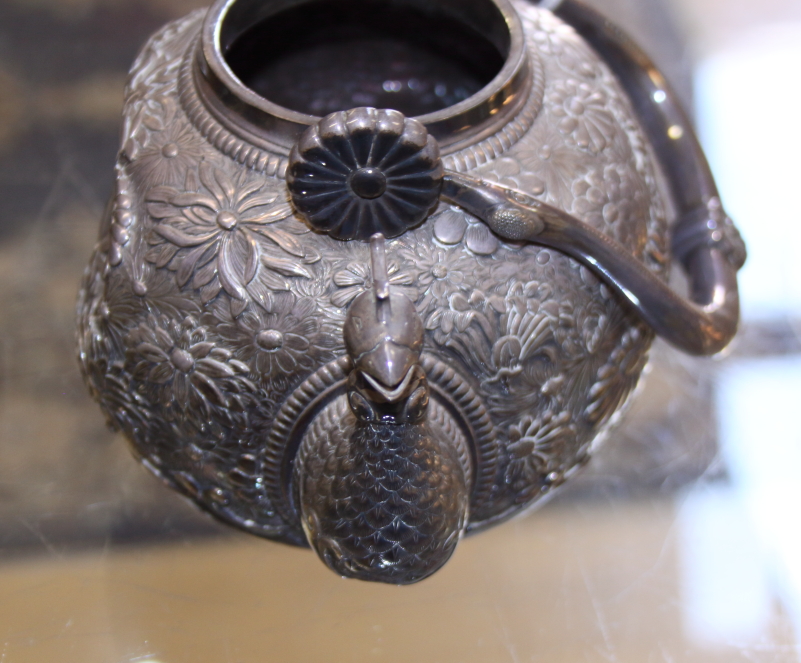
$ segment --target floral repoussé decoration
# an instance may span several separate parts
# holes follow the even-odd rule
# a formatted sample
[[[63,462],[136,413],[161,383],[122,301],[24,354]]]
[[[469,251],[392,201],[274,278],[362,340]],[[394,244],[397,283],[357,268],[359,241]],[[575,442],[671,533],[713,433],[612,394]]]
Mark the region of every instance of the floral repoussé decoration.
[[[540,478],[545,478],[547,484],[558,484],[562,478],[559,468],[560,459],[564,458],[565,450],[575,434],[575,428],[571,422],[570,412],[565,411],[557,413],[548,410],[539,418],[527,416],[509,429],[509,444],[510,460],[506,473],[506,480],[519,494],[518,498],[521,502],[526,501],[538,491]]]
[[[189,315],[180,323],[165,317],[148,316],[148,320],[131,331],[127,340],[129,350],[127,359],[131,366],[131,374],[134,379],[143,382],[152,400],[166,407],[175,407],[179,410],[198,409],[209,416],[212,410],[224,413],[229,410],[241,412],[246,409],[250,395],[256,391],[256,387],[247,377],[251,370],[247,365],[233,358],[232,352],[218,346],[208,339],[208,331]]]
[[[229,346],[241,348],[241,358],[255,368],[262,380],[273,380],[302,373],[333,358],[331,334],[325,334],[318,318],[315,314],[316,307],[313,300],[305,298],[296,301],[288,295],[276,300],[273,312],[263,314],[256,309],[249,310],[233,320],[219,324],[218,333]]]
[[[247,301],[257,274],[266,286],[275,290],[286,290],[290,287],[286,277],[312,277],[306,265],[318,258],[307,251],[294,234],[275,224],[293,215],[288,203],[279,202],[279,190],[267,188],[267,179],[248,176],[246,170],[232,178],[220,170],[202,163],[199,168],[200,190],[184,192],[168,186],[156,186],[147,195],[149,215],[156,221],[149,236],[150,249],[145,258],[158,267],[166,267],[175,272],[178,284],[200,290],[203,303],[209,302],[223,291],[236,300]]]

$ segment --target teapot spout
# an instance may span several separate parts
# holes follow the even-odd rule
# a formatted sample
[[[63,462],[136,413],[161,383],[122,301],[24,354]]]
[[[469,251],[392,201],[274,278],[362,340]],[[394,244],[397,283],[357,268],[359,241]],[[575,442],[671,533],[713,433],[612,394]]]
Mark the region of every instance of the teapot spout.
[[[343,577],[401,585],[415,583],[431,575],[444,565],[453,553],[467,521],[468,495],[464,473],[454,446],[436,426],[424,424],[361,423],[349,412],[343,403],[342,411],[327,418],[328,435],[318,440],[317,449],[305,449],[301,454],[303,462],[298,483],[302,522],[309,544],[328,567]]]
[[[450,558],[465,527],[469,499],[467,477],[455,443],[429,415],[429,386],[420,361],[424,334],[423,325],[412,302],[405,296],[389,293],[383,236],[377,234],[371,240],[374,289],[361,295],[351,305],[344,328],[344,340],[354,366],[347,382],[347,398],[339,399],[338,406],[321,412],[311,428],[315,433],[305,437],[295,467],[303,527],[309,543],[332,570],[346,577],[396,584],[411,584],[431,575]]]

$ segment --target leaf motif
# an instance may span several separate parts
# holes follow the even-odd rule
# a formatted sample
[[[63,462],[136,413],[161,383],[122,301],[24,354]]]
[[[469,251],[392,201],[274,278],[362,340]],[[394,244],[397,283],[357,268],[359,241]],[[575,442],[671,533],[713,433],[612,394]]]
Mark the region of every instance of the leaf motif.
[[[363,286],[369,277],[369,273],[366,267],[357,263],[351,263],[346,268],[335,273],[333,277],[334,282],[338,287],[357,286]]]
[[[178,247],[172,244],[162,243],[162,244],[152,247],[146,252],[145,257],[146,261],[152,263],[158,268],[162,268],[166,266],[175,255],[179,249]]]
[[[176,273],[176,279],[180,288],[186,285],[193,273],[198,260],[207,248],[204,246],[199,246],[184,254]]]
[[[479,255],[491,255],[498,249],[499,245],[498,239],[491,232],[487,226],[481,223],[471,224],[467,229],[465,236],[465,243],[471,251]]]
[[[236,255],[232,235],[229,233],[222,237],[220,244],[217,263],[218,269],[218,277],[223,288],[230,296],[241,300],[247,298],[247,293],[242,284],[241,279],[241,262]]]
[[[456,327],[459,332],[463,333],[467,330],[471,323],[474,315],[472,312],[468,312],[464,313],[455,313],[455,321]]]
[[[190,354],[196,359],[201,359],[206,357],[214,348],[214,343],[206,341],[197,343],[190,348],[189,349]]]
[[[445,310],[442,314],[440,325],[441,330],[446,334],[450,334],[453,330],[455,325],[455,319],[456,315],[453,311]]]
[[[214,168],[214,176],[222,191],[224,196],[220,202],[224,202],[226,207],[233,209],[234,207],[236,188],[232,180],[224,171]]]
[[[199,179],[202,184],[216,199],[218,205],[225,201],[225,195],[215,177],[215,170],[208,162],[202,161],[199,167]]]
[[[231,298],[230,301],[230,309],[232,317],[235,318],[239,317],[248,307],[248,300],[240,300]]]
[[[169,381],[174,376],[174,371],[168,362],[163,362],[153,366],[147,377],[148,380],[156,384],[163,384]]]
[[[207,376],[214,378],[220,378],[233,377],[235,374],[231,368],[225,364],[216,360],[209,358],[204,358],[197,361],[196,364],[198,370],[202,370]]]
[[[286,204],[282,204],[275,207],[268,212],[254,217],[248,218],[248,223],[263,224],[269,224],[277,222],[287,218],[293,214],[292,207]],[[248,209],[258,206],[270,204],[265,202],[260,202],[260,205],[251,205]]]
[[[304,258],[305,252],[301,244],[293,237],[284,231],[272,228],[261,227],[254,230],[271,240],[285,251],[300,258]]]
[[[442,316],[442,309],[436,309],[427,319],[425,323],[425,328],[430,331],[437,329],[439,327]]]
[[[195,247],[215,237],[217,232],[206,233],[201,235],[189,235],[171,225],[162,223],[155,226],[154,231],[162,237],[173,244],[182,248]]]
[[[277,198],[277,194],[268,194],[261,196],[257,196],[248,200],[251,196],[262,188],[264,182],[257,179],[243,185],[237,193],[236,207],[241,212],[243,212],[257,206],[271,204]],[[269,202],[260,202],[253,204],[253,199],[269,199]]]
[[[305,246],[304,251],[303,262],[306,264],[313,264],[321,260],[322,256],[320,252],[316,249],[309,246]]]
[[[151,202],[147,204],[148,213],[152,218],[162,220],[177,216],[177,211],[174,206],[168,203]]]
[[[522,349],[520,341],[516,336],[505,336],[498,340],[492,351],[492,357],[493,365],[497,368],[508,368],[518,361]]]
[[[191,375],[191,379],[196,388],[213,403],[224,407],[226,404],[226,399],[222,392],[213,380],[200,371],[195,370]],[[209,360],[200,360],[204,362]]]
[[[157,342],[163,347],[170,348],[173,344],[172,338],[170,336],[167,331],[157,326],[153,331]]]
[[[247,246],[245,249],[247,258],[245,263],[244,278],[245,285],[251,282],[256,275],[259,265],[259,261],[261,253],[259,244],[253,236],[249,232],[242,233]]]
[[[254,280],[246,285],[246,289],[253,300],[266,311],[271,311],[273,302],[272,293],[266,285],[259,280]],[[282,290],[287,288],[281,288]]]
[[[160,348],[147,342],[137,345],[137,352],[149,362],[163,362],[168,359],[167,354]]]
[[[289,284],[287,280],[281,277],[276,273],[265,269],[260,276],[261,279],[267,287],[275,291],[289,291]]]
[[[158,132],[164,130],[164,125],[162,121],[159,117],[150,114],[146,114],[142,120],[142,124],[150,130]]]
[[[203,206],[215,211],[219,208],[219,203],[212,197],[199,192],[178,192],[173,195],[170,202],[174,205],[180,207]]]
[[[550,327],[544,318],[536,328],[528,337],[524,337],[523,347],[521,353],[521,360],[524,361],[537,353],[547,341],[551,339],[553,335]]]
[[[146,199],[149,202],[170,203],[175,195],[179,193],[174,187],[160,185],[152,188],[148,191]]]
[[[344,308],[361,293],[361,288],[351,286],[338,291],[332,294],[330,300],[333,305],[340,308]]]
[[[233,368],[238,372],[246,375],[250,373],[250,367],[246,364],[237,360],[233,359],[229,361],[229,365]]]
[[[211,282],[201,288],[200,292],[201,296],[201,302],[203,305],[207,304],[217,297],[222,288],[218,279],[213,279]]]
[[[278,257],[264,252],[261,257],[262,263],[269,269],[285,276],[295,276],[308,278],[312,278],[312,274],[303,266],[294,260]]]
[[[458,244],[464,237],[467,226],[467,221],[462,213],[451,210],[447,210],[441,214],[435,219],[433,224],[434,234],[438,240],[445,244],[451,245]]]
[[[214,278],[217,273],[217,267],[216,262],[210,261],[205,265],[196,270],[192,282],[192,287],[196,289],[201,288],[210,282]]]

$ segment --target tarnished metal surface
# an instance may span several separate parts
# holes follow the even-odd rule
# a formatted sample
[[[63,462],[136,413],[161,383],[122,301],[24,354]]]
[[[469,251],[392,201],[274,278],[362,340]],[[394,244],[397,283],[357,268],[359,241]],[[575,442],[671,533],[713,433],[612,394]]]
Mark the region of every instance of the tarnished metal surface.
[[[263,103],[237,114],[219,100],[220,78],[209,72],[209,18],[200,39],[204,14],[196,12],[155,34],[135,63],[127,89],[123,145],[116,171],[117,192],[111,201],[79,301],[79,356],[88,384],[112,422],[126,433],[136,452],[151,469],[210,512],[255,534],[299,544],[305,541],[297,495],[307,489],[325,501],[321,486],[346,474],[348,456],[371,467],[398,446],[394,428],[350,437],[342,431],[369,429],[352,421],[364,412],[345,401],[353,363],[342,339],[348,308],[375,297],[368,245],[313,232],[289,203],[284,176],[289,154],[287,117],[258,123],[271,112]],[[415,499],[446,492],[450,498],[470,485],[467,531],[499,521],[542,499],[589,458],[593,442],[636,386],[654,334],[590,268],[554,249],[503,238],[463,209],[441,202],[428,218],[413,222],[385,246],[387,290],[410,302],[424,332],[421,366],[431,390],[430,425],[451,440],[449,447],[421,445],[451,469],[429,476]],[[503,15],[513,17],[509,69],[502,78],[513,97],[503,112],[480,118],[472,129],[448,136],[448,117],[431,118],[443,141],[444,167],[529,194],[607,236],[660,280],[668,273],[669,245],[665,208],[651,153],[628,100],[611,71],[572,29],[549,12],[528,4],[499,2]],[[326,475],[309,450],[328,445],[339,465]],[[421,577],[417,566],[409,575],[385,576],[389,581],[413,581]],[[443,542],[463,527],[459,521],[440,530]],[[381,453],[372,459],[365,449],[382,439]],[[307,533],[314,540],[313,517],[303,517]],[[355,499],[356,492],[335,499]]]

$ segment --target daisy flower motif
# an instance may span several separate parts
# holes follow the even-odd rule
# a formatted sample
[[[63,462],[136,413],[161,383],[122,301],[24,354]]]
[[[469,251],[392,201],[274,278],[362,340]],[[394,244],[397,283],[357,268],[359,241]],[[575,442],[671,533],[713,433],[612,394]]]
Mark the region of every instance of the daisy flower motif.
[[[575,80],[569,80],[557,82],[549,97],[550,110],[558,119],[558,129],[581,149],[594,155],[602,151],[615,134],[616,126],[613,116],[607,109],[607,98],[604,92],[586,83],[582,83]]]
[[[638,229],[636,225],[629,222],[633,219],[647,218],[649,211],[649,200],[646,192],[635,185],[629,172],[622,165],[614,164],[597,169],[593,169],[572,184],[573,199],[572,213],[582,220],[608,233],[625,246],[635,248],[640,246],[645,242],[644,232]]]
[[[154,182],[161,185],[177,185],[185,179],[185,173],[204,157],[202,145],[192,127],[184,119],[176,119],[173,112],[166,122],[152,125],[156,128],[150,135],[146,143],[137,153],[131,164],[131,169],[141,182]],[[158,121],[153,118],[153,123]]]
[[[401,249],[400,254],[408,262],[413,265],[417,274],[415,284],[423,295],[432,295],[435,299],[442,301],[451,293],[465,286],[466,275],[475,272],[477,265],[474,258],[457,249],[443,249],[428,243],[417,243],[411,248]]]
[[[151,315],[146,322],[133,329],[126,340],[129,361],[133,378],[146,384],[150,393],[165,407],[174,406],[181,410],[201,410],[210,415],[213,406],[238,410],[244,409],[243,394],[252,393],[257,389],[246,377],[250,371],[247,365],[233,358],[231,352],[208,340],[207,330],[189,315],[181,322]]]
[[[279,191],[267,178],[250,176],[245,170],[232,178],[222,171],[201,162],[199,170],[201,189],[195,192],[184,192],[168,186],[161,186],[151,189],[147,197],[149,214],[155,221],[148,240],[151,246],[145,258],[158,267],[166,267],[175,272],[179,287],[188,285],[200,290],[203,303],[209,302],[223,290],[232,298],[243,301],[248,299],[247,287],[258,274],[268,286],[277,289],[288,289],[287,277],[312,277],[304,262],[312,260],[296,236],[275,224],[293,215],[289,205],[281,201]]]
[[[555,413],[549,410],[536,419],[529,416],[523,418],[518,425],[510,427],[509,434],[510,444],[508,448],[510,455],[510,461],[506,471],[506,481],[516,492],[521,493],[521,501],[525,501],[539,491],[540,480],[558,469],[558,459],[564,456],[565,449],[575,435],[575,428],[571,423],[571,416],[569,412]]]
[[[309,371],[316,365],[329,359],[330,351],[326,337],[321,331],[313,300],[306,298],[294,302],[290,295],[276,300],[273,312],[261,315],[258,309],[249,309],[234,320],[219,324],[218,332],[230,347],[239,349],[238,356],[266,381],[279,377],[287,377]]]

